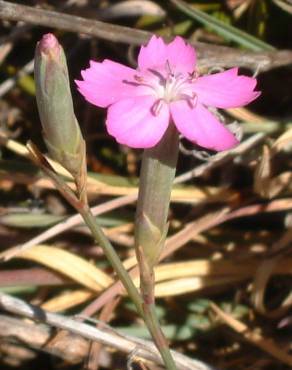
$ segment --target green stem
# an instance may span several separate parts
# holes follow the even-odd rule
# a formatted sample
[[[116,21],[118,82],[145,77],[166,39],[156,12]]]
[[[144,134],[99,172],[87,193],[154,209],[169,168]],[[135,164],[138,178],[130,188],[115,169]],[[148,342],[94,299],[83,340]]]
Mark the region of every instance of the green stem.
[[[144,315],[142,305],[142,300],[137,288],[135,286],[133,282],[114,249],[112,245],[107,238],[98,224],[89,207],[86,205],[77,210],[81,214],[86,224],[90,230],[92,234],[102,248],[104,253],[127,291],[130,297],[134,303],[139,314],[143,317]]]
[[[145,315],[144,319],[146,324],[148,328],[151,333],[154,340],[163,360],[166,369],[171,370],[178,370],[173,359],[169,348],[157,317],[155,309],[155,303],[147,305],[144,306],[144,315]]]
[[[140,284],[143,302],[144,319],[151,333],[156,345],[159,350],[165,365],[168,370],[176,370],[176,366],[172,356],[165,337],[161,329],[155,310],[155,298],[154,289],[155,285],[154,266],[158,261],[164,242],[167,232],[167,218],[169,207],[172,186],[175,174],[179,147],[178,133],[174,125],[171,124],[160,142],[153,148],[148,149],[144,151],[142,162],[136,218],[135,231],[135,248],[140,271]]]
[[[143,231],[143,227],[141,227],[141,215],[145,213],[152,223],[163,233],[165,229],[169,207],[172,186],[175,175],[178,155],[179,140],[178,139],[178,133],[173,124],[171,124],[161,141],[155,147],[144,150],[142,161],[137,209],[135,234],[136,240],[139,245],[139,240]]]
[[[104,234],[100,226],[96,223],[96,219],[91,212],[90,208],[86,206],[82,206],[78,210],[95,239],[98,241],[104,252],[111,264],[135,305],[138,312],[144,320],[147,327],[162,357],[166,369],[171,370],[176,370],[176,367],[171,355],[162,331],[159,324],[155,311],[155,307],[154,304],[145,306],[138,291],[121,262],[113,247]]]
[[[84,180],[86,177],[86,170],[82,177],[75,179],[77,188],[78,198],[62,179],[54,171],[44,157],[32,143],[28,147],[33,161],[43,169],[43,170],[52,180],[61,193],[76,210],[80,213],[95,239],[98,241],[104,252],[135,305],[138,312],[144,320],[161,355],[167,370],[177,370],[163,333],[161,329],[155,312],[154,295],[154,277],[153,266],[146,265],[146,269],[141,269],[141,264],[144,260],[144,253],[137,253],[140,266],[140,276],[143,299],[141,297],[137,289],[110,242],[104,234],[101,228],[97,223],[88,205],[87,200]],[[167,215],[168,205],[167,210],[163,213],[166,219]],[[177,133],[175,133],[176,140],[177,142]],[[167,194],[167,187],[164,194]],[[169,137],[168,133],[164,136]],[[170,192],[168,197],[170,199]],[[163,224],[160,225],[164,228]]]
[[[169,347],[163,332],[160,326],[159,320],[158,320],[155,308],[155,293],[154,295],[155,280],[154,269],[148,265],[145,259],[143,259],[143,252],[137,254],[139,259],[140,277],[141,291],[143,299],[143,304],[144,320],[161,355],[163,359],[166,369],[171,370],[176,370],[176,366],[171,354]]]
[[[144,320],[149,331],[157,347],[168,370],[176,370],[175,366],[169,359],[168,348],[163,345],[164,338],[155,314],[154,307],[148,306],[144,308],[144,303],[138,291],[129,275],[108,239],[106,237],[98,224],[87,203],[87,199],[86,194],[84,197],[85,189],[83,186],[83,180],[77,181],[75,178],[79,198],[75,195],[62,178],[58,176],[50,166],[46,159],[31,142],[28,146],[33,161],[42,168],[45,173],[52,179],[56,187],[72,206],[80,213],[95,239],[98,241],[104,252],[135,305],[138,312]],[[151,290],[154,284],[150,285]]]

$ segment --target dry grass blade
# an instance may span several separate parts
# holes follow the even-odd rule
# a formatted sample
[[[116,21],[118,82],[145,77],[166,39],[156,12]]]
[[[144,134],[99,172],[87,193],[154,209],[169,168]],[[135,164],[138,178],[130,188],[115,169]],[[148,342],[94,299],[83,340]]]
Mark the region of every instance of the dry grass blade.
[[[24,316],[25,317],[44,322],[49,325],[69,331],[90,340],[99,342],[106,346],[109,346],[125,353],[130,354],[135,350],[136,352],[136,356],[142,359],[152,361],[161,365],[161,358],[153,343],[143,340],[123,335],[112,330],[100,329],[63,316],[47,312],[37,307],[30,305],[19,299],[0,293],[0,307],[8,312]],[[215,369],[202,362],[192,359],[177,352],[171,351],[177,366],[181,370],[213,370]]]
[[[289,143],[291,143],[292,137],[291,135],[292,131],[288,130],[275,142],[271,149],[267,145],[263,146],[263,150],[262,157],[259,162],[256,169],[254,177],[254,191],[260,195],[265,198],[271,199],[278,195],[285,190],[291,189],[291,185],[292,175],[291,171],[287,171],[283,172],[277,176],[273,176],[273,156],[282,148]]]
[[[290,227],[277,242],[273,244],[270,250],[270,256],[262,261],[258,267],[254,279],[251,298],[254,306],[257,311],[263,315],[273,318],[279,317],[289,309],[292,305],[292,295],[291,290],[278,307],[271,310],[267,310],[264,300],[268,283],[271,277],[275,274],[279,274],[282,270],[282,266],[284,266],[289,259],[286,255],[288,250],[284,249],[291,243],[292,237],[292,230]],[[292,261],[285,266],[288,267],[288,274],[292,274]]]
[[[229,286],[242,280],[241,278],[231,277],[230,276],[225,278],[209,278],[199,277],[175,279],[171,281],[161,282],[163,283],[158,283],[155,287],[155,297],[165,297],[176,296],[189,293],[193,293],[204,289],[216,287],[221,286],[225,289]]]
[[[29,158],[29,152],[26,146],[8,137],[4,132],[0,132],[0,144],[4,146],[8,149],[20,156],[27,158]],[[72,179],[72,177],[67,170],[58,163],[47,157],[46,158],[55,171],[61,175],[66,177],[67,178]],[[33,62],[32,65],[33,67]]]
[[[242,107],[238,108],[234,108],[226,109],[227,112],[233,117],[242,121],[253,122],[253,123],[262,124],[267,121],[263,117],[253,112],[246,108]]]
[[[288,1],[278,0],[273,0],[274,3],[282,9],[287,12],[291,14],[292,14],[292,4],[287,2]]]
[[[107,109],[93,106],[80,95],[74,82],[87,74],[81,71],[94,59],[101,68],[110,66],[102,61],[107,60],[140,69],[143,56],[139,49],[155,34],[168,43],[178,36],[195,48],[195,73],[183,79],[178,70],[188,69],[179,63],[180,57],[191,62],[191,53],[176,55],[164,65],[170,80],[174,72],[178,83],[177,92],[198,78],[223,72],[232,67],[239,69],[238,88],[246,90],[233,99],[248,102],[254,83],[262,95],[249,106],[210,110],[241,142],[227,151],[204,150],[182,135],[169,213],[169,230],[159,262],[155,267],[155,292],[158,317],[170,346],[186,356],[173,352],[178,370],[224,370],[264,370],[292,368],[290,336],[292,299],[292,256],[289,249],[292,238],[292,175],[291,171],[292,131],[291,84],[292,40],[283,35],[290,31],[289,14],[279,6],[292,0],[228,0],[224,2],[129,0],[104,1],[68,0],[61,2],[0,0],[0,20],[2,24],[0,59],[2,80],[0,84],[0,200],[0,240],[2,244],[0,257],[0,367],[37,368],[51,355],[55,357],[49,368],[74,367],[89,370],[127,368],[160,369],[164,365],[152,342],[139,338],[151,338],[122,283],[108,263],[102,247],[104,239],[94,238],[96,221],[117,253],[130,276],[134,291],[141,285],[134,246],[138,213],[134,211],[140,183],[142,150],[128,147],[117,142],[108,134]],[[35,96],[32,59],[37,40],[46,32],[53,33],[64,48],[68,61],[74,104],[86,143],[87,181],[86,188],[93,217],[86,217],[86,207],[76,207],[89,223],[89,227],[69,204],[76,192],[75,180],[62,166],[33,149],[34,161],[23,143],[31,138],[39,149],[46,151],[36,105],[31,103]],[[177,12],[174,2],[195,9],[195,21],[187,13]],[[39,159],[46,160],[55,171],[42,171]],[[38,48],[47,63],[53,56]],[[210,104],[221,91],[209,92]],[[187,358],[192,353],[208,363]],[[116,330],[107,325],[113,317]],[[66,188],[71,199],[61,197]],[[172,44],[183,51],[183,43]]]
[[[80,257],[77,256],[67,251],[55,247],[43,245],[38,245],[18,253],[17,258],[21,258],[37,262],[54,270],[68,277],[93,291],[99,292],[99,291],[113,283],[112,277],[110,277],[101,270]]]
[[[281,199],[272,201],[267,204],[256,204],[249,206],[240,208],[231,212],[227,206],[216,212],[212,212],[188,224],[180,231],[167,239],[164,249],[161,256],[161,261],[183,246],[194,237],[202,232],[207,230],[224,222],[230,220],[240,217],[255,215],[261,212],[273,212],[283,210],[287,210],[292,208],[292,199]],[[117,295],[125,293],[119,281],[115,283],[99,296],[83,313],[87,315],[90,315],[99,310],[104,304]],[[138,270],[136,265],[130,272],[131,277],[135,280],[138,275]],[[127,267],[133,266],[135,261],[133,258],[127,262]]]
[[[221,166],[229,162],[234,158],[239,155],[243,155],[253,148],[261,143],[265,139],[266,135],[263,133],[259,133],[254,135],[242,142],[234,148],[226,152],[217,153],[213,158],[206,163],[204,163],[187,172],[180,175],[175,178],[175,183],[179,183],[190,180],[190,179],[201,176],[207,173],[211,170],[219,166]]]
[[[255,259],[244,259],[235,265],[232,260],[221,260],[215,261],[203,260],[199,260],[176,263],[168,263],[159,265],[155,269],[156,288],[155,293],[157,297],[171,296],[189,293],[219,285],[227,285],[241,282],[254,276],[260,263]],[[273,274],[288,275],[292,273],[292,259],[286,259],[283,263],[273,270]],[[136,284],[138,285],[138,279]]]
[[[272,146],[273,154],[275,154],[281,150],[285,149],[285,148],[290,146],[291,149],[292,141],[292,128],[290,128],[284,133],[274,142]]]
[[[68,218],[68,219],[50,228],[44,232],[33,238],[24,244],[15,247],[8,250],[1,255],[0,254],[0,258],[7,260],[15,256],[20,252],[28,249],[36,245],[44,242],[51,238],[64,232],[82,223],[82,217],[78,214]],[[136,200],[137,196],[135,195],[129,195],[108,201],[103,204],[96,206],[91,209],[92,213],[96,216],[109,211],[123,206],[131,203]]]
[[[216,305],[212,303],[211,307],[221,320],[222,320],[230,327],[239,334],[246,340],[252,344],[255,345],[272,356],[288,366],[292,366],[292,357],[285,352],[279,347],[269,338],[265,338],[263,334],[258,333],[254,330],[249,329],[245,324],[238,320],[234,318],[229,314],[223,311]]]
[[[63,292],[44,302],[41,306],[44,309],[51,312],[59,312],[70,309],[79,305],[85,302],[94,297],[94,293],[92,291],[84,290],[83,290],[79,289],[81,290],[67,291]]]
[[[271,311],[267,310],[264,301],[267,285],[271,277],[275,272],[276,268],[280,269],[283,261],[283,256],[278,256],[265,260],[260,266],[256,274],[255,279],[253,283],[253,292],[252,299],[256,310],[260,313],[268,317],[274,318],[279,317],[289,309],[292,305],[292,292],[289,293],[287,297],[283,300],[281,304],[278,308]],[[290,266],[290,273],[292,273],[292,263]]]

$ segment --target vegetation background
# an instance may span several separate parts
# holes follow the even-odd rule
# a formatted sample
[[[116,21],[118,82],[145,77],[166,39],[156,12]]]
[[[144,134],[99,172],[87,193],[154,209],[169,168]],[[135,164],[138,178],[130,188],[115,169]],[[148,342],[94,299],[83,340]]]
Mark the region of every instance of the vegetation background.
[[[17,316],[0,300],[0,369],[126,369],[158,369],[158,364],[143,361],[133,349],[137,347],[135,338],[149,338],[147,331],[136,314],[132,304],[114,282],[115,278],[98,245],[94,243],[88,231],[76,218],[73,209],[62,199],[51,183],[29,159],[25,143],[30,139],[45,152],[37,110],[33,74],[33,60],[36,43],[46,32],[53,32],[63,46],[67,56],[75,108],[87,145],[90,201],[104,230],[129,269],[135,265],[133,245],[134,195],[137,189],[141,151],[120,146],[106,134],[104,126],[104,111],[87,104],[77,91],[73,82],[91,59],[102,60],[106,58],[134,66],[138,47],[153,32],[168,38],[179,34],[194,44],[198,52],[200,74],[239,65],[242,73],[257,76],[261,97],[249,107],[221,112],[226,123],[235,123],[242,133],[241,145],[227,153],[206,153],[182,140],[176,181],[170,211],[170,231],[163,260],[156,270],[157,308],[163,329],[173,349],[201,362],[189,369],[252,370],[289,370],[292,365],[291,341],[292,207],[291,176],[292,103],[292,0],[156,1],[32,0],[12,2],[18,6],[25,5],[30,8],[13,7],[14,13],[8,11],[9,2],[0,1],[0,245],[1,250],[0,291],[42,308],[66,316],[78,315],[90,325],[100,327],[113,334],[111,346],[89,341],[86,335],[77,335],[52,324],[46,325]],[[123,350],[117,346],[122,337],[106,325],[129,337],[129,346]],[[7,261],[6,256],[14,253],[23,244],[30,247]],[[76,16],[88,19],[85,23],[76,20]],[[47,11],[59,12],[52,16]]]

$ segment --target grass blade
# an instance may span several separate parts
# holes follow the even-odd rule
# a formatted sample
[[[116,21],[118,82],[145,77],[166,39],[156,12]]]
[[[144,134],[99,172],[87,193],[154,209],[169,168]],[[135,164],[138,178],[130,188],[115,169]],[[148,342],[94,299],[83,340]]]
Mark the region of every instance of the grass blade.
[[[190,6],[183,1],[179,0],[171,0],[172,3],[179,9],[187,15],[213,30],[222,36],[227,39],[235,42],[244,47],[254,51],[271,51],[276,49],[267,43],[231,25],[227,24],[200,10],[194,8]]]

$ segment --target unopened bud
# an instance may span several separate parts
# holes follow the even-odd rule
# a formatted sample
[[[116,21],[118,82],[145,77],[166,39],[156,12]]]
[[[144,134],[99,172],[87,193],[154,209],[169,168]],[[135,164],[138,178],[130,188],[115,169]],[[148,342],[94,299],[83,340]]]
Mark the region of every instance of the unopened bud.
[[[35,55],[35,66],[34,71],[35,75],[36,93],[37,103],[45,140],[50,156],[61,164],[75,177],[80,173],[81,169],[84,165],[85,157],[85,144],[76,118],[74,112],[66,60],[63,49],[56,38],[53,34],[45,34],[37,45]]]

